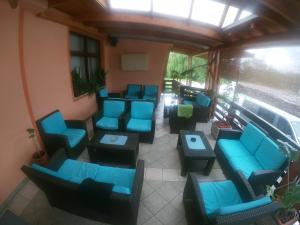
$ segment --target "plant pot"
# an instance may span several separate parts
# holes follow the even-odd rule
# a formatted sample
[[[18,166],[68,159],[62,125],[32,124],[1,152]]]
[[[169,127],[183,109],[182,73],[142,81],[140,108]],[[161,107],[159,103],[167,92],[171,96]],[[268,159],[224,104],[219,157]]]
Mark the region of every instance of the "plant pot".
[[[223,121],[215,121],[212,123],[211,130],[211,135],[215,138],[213,139],[217,139],[219,132],[220,129],[232,129],[231,125]]]
[[[294,209],[283,213],[277,213],[275,216],[275,218],[278,224],[281,225],[293,225],[297,220],[298,222],[299,216],[298,212]]]
[[[42,166],[47,166],[48,164],[48,157],[45,151],[38,151],[34,153],[33,156],[33,163],[35,163]]]

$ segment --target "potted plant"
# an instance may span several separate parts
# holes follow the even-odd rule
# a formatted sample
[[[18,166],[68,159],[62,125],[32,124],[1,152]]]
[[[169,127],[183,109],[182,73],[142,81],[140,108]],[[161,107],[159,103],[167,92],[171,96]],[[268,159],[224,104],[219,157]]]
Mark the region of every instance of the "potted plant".
[[[34,143],[36,151],[35,152],[33,155],[33,162],[40,165],[45,166],[48,164],[48,159],[47,155],[45,151],[41,150],[36,138],[35,131],[33,128],[28,128],[27,131],[30,139],[32,139]]]
[[[299,152],[293,147],[289,143],[281,141],[282,140],[277,140],[278,144],[280,148],[287,156],[289,161],[288,165],[287,174],[287,183],[277,188],[276,190],[282,189],[281,194],[276,194],[275,189],[269,186],[267,188],[267,194],[272,197],[276,201],[280,202],[282,207],[275,215],[276,222],[280,225],[291,225],[298,221],[299,217],[297,210],[294,208],[296,204],[300,204],[300,187],[298,179],[290,182],[289,173],[289,168],[292,162],[298,161],[299,156]]]

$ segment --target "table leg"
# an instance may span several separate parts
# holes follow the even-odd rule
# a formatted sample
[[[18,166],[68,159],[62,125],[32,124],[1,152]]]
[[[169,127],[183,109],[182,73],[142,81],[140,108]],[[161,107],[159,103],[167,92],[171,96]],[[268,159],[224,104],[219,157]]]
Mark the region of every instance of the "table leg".
[[[213,159],[209,159],[206,166],[204,170],[204,175],[209,176],[210,173],[212,169],[213,165],[215,161],[215,158],[211,158]]]

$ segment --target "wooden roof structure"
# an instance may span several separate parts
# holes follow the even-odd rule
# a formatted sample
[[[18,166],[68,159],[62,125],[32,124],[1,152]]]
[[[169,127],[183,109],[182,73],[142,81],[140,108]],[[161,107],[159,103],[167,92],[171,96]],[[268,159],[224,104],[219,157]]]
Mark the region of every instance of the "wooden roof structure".
[[[255,15],[244,21],[240,22],[238,21],[229,26],[224,28],[209,26],[208,24],[192,22],[188,20],[171,17],[153,15],[153,13],[116,12],[110,8],[108,0],[48,0],[48,9],[40,15],[47,19],[58,20],[55,17],[57,12],[62,12],[68,15],[71,20],[89,27],[95,31],[119,38],[128,38],[173,43],[175,48],[188,50],[198,52],[203,52],[209,49],[217,47],[237,45],[255,41],[288,37],[297,35],[300,24],[300,1],[296,0],[216,0],[227,4],[225,11],[228,10],[228,4],[239,8],[239,14],[243,9],[252,11]],[[225,16],[223,14],[223,21]]]

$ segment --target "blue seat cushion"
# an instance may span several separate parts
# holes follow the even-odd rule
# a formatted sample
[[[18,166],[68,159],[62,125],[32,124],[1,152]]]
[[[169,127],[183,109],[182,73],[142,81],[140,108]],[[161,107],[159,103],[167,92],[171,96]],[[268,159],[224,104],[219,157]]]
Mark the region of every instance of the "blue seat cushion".
[[[154,103],[150,102],[136,101],[132,101],[131,106],[131,118],[136,119],[141,119],[152,120],[152,118],[154,110]]]
[[[140,97],[137,95],[125,95],[125,98],[128,99],[137,99]]]
[[[185,105],[194,105],[194,101],[186,100],[184,100],[183,103]]]
[[[146,85],[144,88],[144,96],[156,96],[158,92],[158,87],[155,85]]]
[[[106,117],[118,118],[120,117],[123,112],[124,114],[125,108],[125,103],[124,101],[110,100],[105,100],[103,103],[103,116]]]
[[[225,215],[237,213],[264,206],[270,204],[272,201],[270,197],[263,197],[263,198],[256,200],[244,203],[242,203],[230,206],[226,206],[219,209],[216,214],[219,215]]]
[[[108,97],[108,92],[106,87],[100,89],[98,95],[99,93],[99,97]]]
[[[238,140],[219,139],[217,143],[219,146],[221,151],[223,152],[232,168],[236,171],[241,171],[245,176],[248,179],[254,171],[263,170],[262,166],[260,164],[256,159],[244,146],[239,140]]]
[[[287,158],[287,156],[280,150],[278,145],[273,141],[270,138],[266,137],[262,142],[258,148],[258,149],[255,154],[255,157],[262,167],[267,170],[276,170],[280,168],[283,164]]]
[[[211,98],[200,92],[201,93],[197,94],[196,98],[196,102],[199,106],[208,107],[210,106],[211,102]]]
[[[53,171],[35,164],[31,166],[41,172],[46,173],[52,176],[55,176],[61,179],[78,184],[82,183],[85,179],[90,178],[97,182],[109,183],[114,185],[112,191],[118,193],[127,194],[131,194],[132,189],[135,175],[135,169],[128,169],[112,167],[102,166],[95,164],[68,159],[61,166],[58,171]]]
[[[62,115],[60,112],[56,112],[50,115],[46,118],[41,121],[41,125],[44,130],[45,133],[52,134],[62,134],[67,128],[66,124]]]
[[[199,188],[203,201],[205,209],[205,211],[208,217],[212,217],[216,214],[219,209],[223,207],[230,206],[242,203],[242,200],[233,182],[229,180],[224,180],[226,181],[203,182],[198,184]]]
[[[118,118],[103,117],[96,123],[96,127],[100,128],[101,129],[113,130],[117,130],[119,129]]]
[[[149,132],[151,131],[152,121],[153,120],[136,119],[132,119],[134,118],[130,119],[128,123],[127,124],[127,130],[134,131],[145,132]]]
[[[86,135],[86,131],[82,129],[71,129],[67,128],[62,134],[66,136],[67,136],[68,140],[68,142],[71,148],[75,147],[85,136]]]
[[[262,131],[252,124],[250,123],[248,123],[242,134],[240,138],[240,140],[249,152],[254,155],[258,147],[266,136]]]

